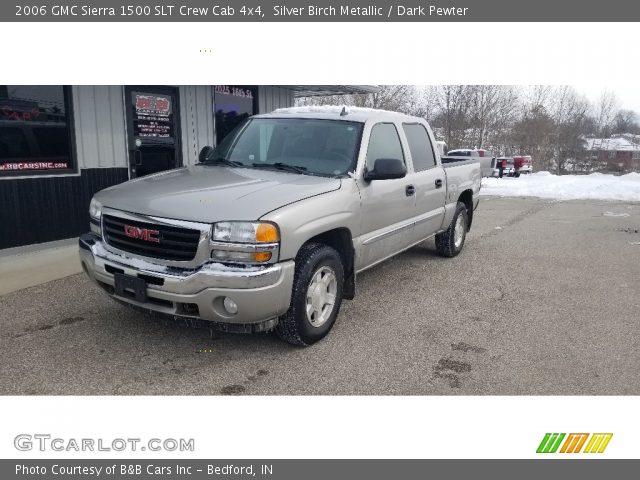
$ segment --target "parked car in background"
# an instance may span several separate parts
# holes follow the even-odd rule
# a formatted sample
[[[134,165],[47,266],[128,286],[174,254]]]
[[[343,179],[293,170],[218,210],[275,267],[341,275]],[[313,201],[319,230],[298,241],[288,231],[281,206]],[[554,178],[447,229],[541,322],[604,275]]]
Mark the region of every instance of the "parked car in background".
[[[446,156],[452,158],[460,160],[475,160],[480,163],[481,171],[481,175],[484,177],[492,177],[495,165],[495,158],[489,151],[482,149],[456,149],[448,152]]]
[[[497,157],[494,163],[494,169],[491,175],[500,178],[504,176],[510,176],[513,172],[513,157],[507,157],[501,156],[503,157]]]
[[[514,175],[518,176],[521,174],[529,174],[533,172],[532,163],[532,156],[514,156],[513,159]]]
[[[518,177],[522,174],[528,174],[532,173],[532,160],[531,156],[516,156],[512,157],[498,157],[495,161],[494,170],[493,168],[492,176],[499,177],[505,176]]]
[[[90,202],[90,232],[79,238],[81,264],[88,276],[115,300],[138,309],[208,322],[211,328],[240,332],[275,331],[284,341],[307,346],[323,338],[334,325],[343,299],[354,299],[357,274],[433,236],[438,254],[454,258],[462,249],[479,201],[480,166],[473,158],[451,159],[443,166],[430,127],[422,118],[384,111],[312,107],[287,109],[252,117],[243,122],[215,148],[203,147],[198,165],[142,177],[98,192]]]

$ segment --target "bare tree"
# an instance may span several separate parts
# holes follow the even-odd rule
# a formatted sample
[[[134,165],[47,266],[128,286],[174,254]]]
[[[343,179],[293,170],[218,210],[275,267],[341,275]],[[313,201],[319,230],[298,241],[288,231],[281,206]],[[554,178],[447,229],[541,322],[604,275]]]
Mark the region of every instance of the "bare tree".
[[[350,105],[398,111],[427,119],[432,126],[437,137],[446,141],[450,149],[463,148],[486,148],[498,155],[532,155],[539,169],[553,170],[559,174],[574,170],[592,171],[595,166],[594,158],[585,151],[585,138],[594,135],[607,136],[613,133],[640,134],[639,118],[633,111],[618,109],[618,100],[613,93],[604,91],[596,103],[592,104],[570,86],[533,85],[521,87],[502,85],[450,85],[428,86],[386,85],[375,94],[320,97],[297,99],[300,105],[319,104]]]
[[[552,138],[555,165],[558,176],[566,171],[567,162],[571,161],[574,164],[583,162],[585,141],[583,136],[584,128],[590,109],[590,105],[586,97],[577,94],[574,88],[569,86],[560,86],[555,91],[553,98],[553,114],[555,133]]]
[[[520,95],[522,99],[521,107],[523,117],[533,112],[549,111],[554,93],[553,85],[531,85],[529,86],[521,87]]]
[[[477,148],[482,148],[491,122],[493,112],[495,112],[499,98],[500,90],[500,86],[496,85],[477,85],[470,88],[470,92],[472,105],[472,121],[474,133],[473,140]]]
[[[513,87],[500,85],[478,85],[470,87],[470,93],[472,100],[472,107],[471,122],[474,134],[472,140],[474,144],[477,148],[485,148],[496,142],[507,126],[512,120],[517,107],[517,95]]]
[[[511,130],[511,142],[512,151],[509,153],[529,154],[534,158],[538,168],[546,169],[550,169],[550,160],[553,155],[553,149],[552,138],[554,134],[555,125],[553,119],[542,104],[539,103],[533,106],[527,104],[523,105],[523,113],[520,119],[515,122]]]
[[[638,115],[633,110],[621,109],[616,114],[612,123],[612,133],[623,134],[623,133],[640,134],[640,125],[638,121]]]
[[[601,94],[595,106],[595,117],[597,133],[600,137],[608,137],[611,133],[614,120],[616,114],[619,109],[619,102],[615,94],[611,91],[605,90]]]
[[[438,110],[437,124],[441,127],[444,139],[447,144],[450,148],[460,148],[466,146],[467,129],[469,125],[469,113],[471,109],[472,95],[472,87],[465,85],[443,85],[437,87],[435,100]]]
[[[426,86],[416,87],[416,96],[415,115],[424,118],[427,122],[432,123],[438,111],[437,104],[438,86],[428,85]]]

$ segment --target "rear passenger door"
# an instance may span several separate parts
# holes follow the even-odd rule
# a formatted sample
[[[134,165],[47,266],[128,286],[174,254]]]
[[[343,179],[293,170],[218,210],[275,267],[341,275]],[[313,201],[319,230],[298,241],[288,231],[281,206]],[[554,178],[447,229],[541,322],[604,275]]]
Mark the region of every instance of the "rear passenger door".
[[[413,217],[415,208],[414,197],[410,187],[412,183],[412,172],[408,165],[406,177],[398,179],[376,180],[368,182],[363,181],[359,183],[362,205],[362,245],[361,254],[357,262],[357,269],[360,270],[403,250],[411,244]],[[393,158],[402,160],[406,163],[405,156],[397,126],[394,122],[381,122],[372,126],[366,154],[365,168],[372,169],[375,161],[380,158]]]
[[[444,170],[436,161],[435,150],[425,126],[420,123],[403,123],[402,127],[405,134],[414,171],[413,178],[413,183],[415,187],[415,204],[414,217],[415,225],[412,232],[412,243],[418,242],[437,232],[441,227],[444,215],[444,208],[446,192],[446,180]]]

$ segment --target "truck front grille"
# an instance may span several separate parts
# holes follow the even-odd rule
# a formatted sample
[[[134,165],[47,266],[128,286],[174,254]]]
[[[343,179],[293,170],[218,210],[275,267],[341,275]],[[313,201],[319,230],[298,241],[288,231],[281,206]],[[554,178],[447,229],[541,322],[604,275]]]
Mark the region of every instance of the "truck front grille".
[[[103,234],[107,244],[124,251],[143,256],[174,261],[188,261],[193,260],[197,252],[201,232],[199,230],[142,222],[103,214]]]

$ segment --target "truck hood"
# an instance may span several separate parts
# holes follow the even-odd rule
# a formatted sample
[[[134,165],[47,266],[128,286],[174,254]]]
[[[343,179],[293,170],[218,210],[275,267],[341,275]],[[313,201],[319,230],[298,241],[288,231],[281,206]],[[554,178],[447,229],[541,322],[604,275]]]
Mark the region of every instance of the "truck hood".
[[[256,220],[267,213],[285,205],[318,195],[339,189],[341,185],[341,179],[304,175],[270,170],[204,165],[196,165],[139,178],[100,191],[95,197],[103,206],[133,213],[190,221],[209,223],[227,220]]]

